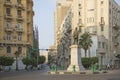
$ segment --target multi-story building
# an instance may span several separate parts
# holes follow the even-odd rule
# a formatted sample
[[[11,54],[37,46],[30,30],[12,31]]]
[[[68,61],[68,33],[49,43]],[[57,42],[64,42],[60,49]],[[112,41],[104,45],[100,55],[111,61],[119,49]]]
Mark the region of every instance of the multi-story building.
[[[71,11],[71,23],[67,23],[73,25],[71,26],[72,32],[73,32],[76,27],[80,27],[79,28],[81,31],[80,35],[81,34],[85,32],[89,32],[92,37],[93,44],[92,45],[87,52],[87,57],[91,57],[98,56],[99,58],[99,64],[104,65],[110,63],[115,59],[113,55],[120,54],[120,17],[120,6],[113,0],[57,0],[57,6],[55,12],[55,44],[56,46],[61,45],[63,44],[59,41],[63,38],[60,37],[60,34],[63,34],[62,30],[60,29],[62,24],[64,24],[67,22],[64,20],[67,16],[69,14],[65,13],[69,11],[70,9]],[[61,49],[64,47],[57,47],[58,52],[57,53],[59,56],[59,53],[62,54],[60,51],[65,51]],[[82,57],[85,57],[84,52],[82,49],[81,52]],[[66,6],[68,7],[63,9],[65,9],[66,10],[61,9]],[[69,44],[71,44],[67,42],[63,45]],[[68,38],[64,39],[67,40],[68,40]],[[71,46],[67,46],[68,48]],[[63,53],[67,54],[66,52]],[[65,24],[64,26],[66,28]],[[65,36],[64,34],[63,36]],[[59,58],[58,60],[60,60]],[[62,14],[63,13],[65,14]]]
[[[15,51],[18,51],[22,54],[19,56],[23,57],[27,55],[26,54],[28,47],[32,47],[33,45],[33,18],[34,14],[33,7],[33,0],[0,0],[0,35],[1,33],[0,38],[0,55],[14,56]]]

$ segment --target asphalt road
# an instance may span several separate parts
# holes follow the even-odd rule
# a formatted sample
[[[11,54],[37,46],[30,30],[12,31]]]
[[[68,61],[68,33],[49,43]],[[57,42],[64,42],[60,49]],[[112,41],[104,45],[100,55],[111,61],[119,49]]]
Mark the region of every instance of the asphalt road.
[[[114,70],[112,71],[108,71],[108,73],[98,74],[68,74],[60,75],[56,74],[58,75],[53,75],[49,74],[45,71],[26,71],[12,72],[0,72],[0,80],[120,80],[120,70]]]

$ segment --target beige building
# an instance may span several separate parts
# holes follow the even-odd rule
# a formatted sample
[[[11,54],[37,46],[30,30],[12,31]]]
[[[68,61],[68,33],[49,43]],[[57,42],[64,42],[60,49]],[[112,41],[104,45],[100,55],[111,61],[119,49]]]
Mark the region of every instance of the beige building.
[[[63,49],[66,49],[70,47],[70,45],[65,48],[62,46],[58,46],[64,44],[64,45],[69,44],[71,44],[72,41],[72,38],[70,38],[71,42],[67,42],[63,43],[64,41],[68,40],[70,39],[69,38],[65,38],[62,43],[61,40],[62,39],[61,35],[65,37],[67,35],[63,34],[63,29],[60,29],[64,27],[65,27],[65,31],[67,29],[67,25],[62,25],[65,24],[67,20],[64,19],[68,18],[70,19],[68,15],[68,12],[71,12],[71,22],[67,23],[71,29],[71,33],[66,32],[68,33],[67,34],[71,35],[75,28],[77,27],[81,30],[81,34],[85,32],[89,32],[91,34],[93,42],[92,47],[91,46],[87,53],[87,57],[91,57],[98,56],[99,58],[99,64],[100,64],[104,65],[108,63],[112,63],[115,59],[115,55],[120,54],[120,16],[120,6],[113,0],[57,0],[56,4],[55,17],[55,44],[54,44],[57,48],[58,61],[60,60],[59,58],[60,56],[58,55],[63,53],[59,51],[63,51]],[[81,52],[82,57],[84,57],[84,52],[82,49]],[[69,55],[70,53],[64,51],[64,54],[68,54]],[[65,57],[66,55],[62,56]]]
[[[14,56],[15,51],[18,51],[22,54],[19,56],[23,57],[27,55],[26,54],[28,47],[32,47],[33,45],[33,18],[34,14],[33,7],[33,0],[0,0],[0,35],[1,33],[0,38],[0,55]]]

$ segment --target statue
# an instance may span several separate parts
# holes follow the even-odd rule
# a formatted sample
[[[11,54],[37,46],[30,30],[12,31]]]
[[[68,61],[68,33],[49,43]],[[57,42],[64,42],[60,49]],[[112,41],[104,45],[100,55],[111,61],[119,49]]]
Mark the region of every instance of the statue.
[[[79,35],[79,31],[77,27],[76,27],[73,33],[73,44],[78,44]]]

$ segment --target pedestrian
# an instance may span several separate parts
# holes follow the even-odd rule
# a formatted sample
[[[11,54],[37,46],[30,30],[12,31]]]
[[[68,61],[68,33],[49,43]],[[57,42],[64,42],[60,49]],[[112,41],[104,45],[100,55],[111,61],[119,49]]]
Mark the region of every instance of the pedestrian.
[[[107,69],[110,70],[110,64],[108,62],[107,67]]]

